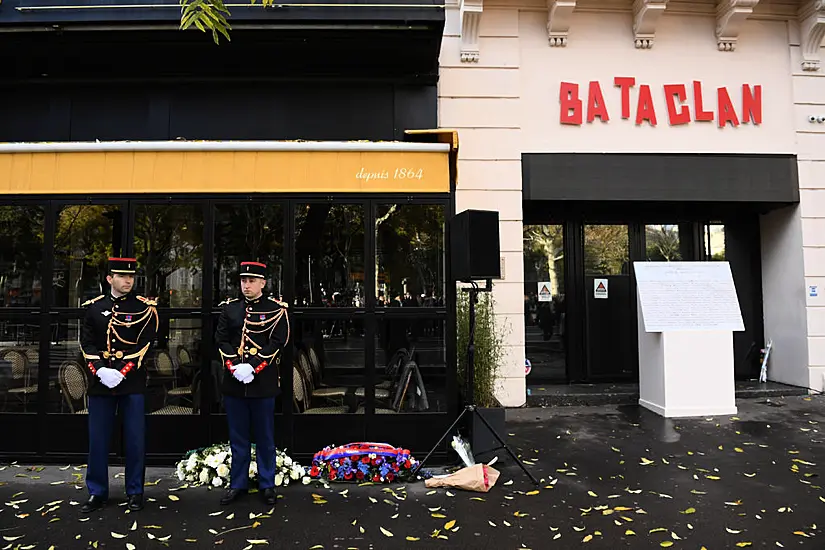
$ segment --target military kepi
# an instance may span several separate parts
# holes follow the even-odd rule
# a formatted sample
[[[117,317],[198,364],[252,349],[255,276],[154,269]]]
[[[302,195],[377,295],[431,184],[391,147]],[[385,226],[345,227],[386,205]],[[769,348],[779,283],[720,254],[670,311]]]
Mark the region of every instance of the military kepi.
[[[241,262],[240,277],[256,277],[266,279],[266,265],[259,262],[245,261]]]
[[[127,258],[109,257],[108,262],[109,272],[117,274],[135,274],[136,272],[137,262],[135,258]]]

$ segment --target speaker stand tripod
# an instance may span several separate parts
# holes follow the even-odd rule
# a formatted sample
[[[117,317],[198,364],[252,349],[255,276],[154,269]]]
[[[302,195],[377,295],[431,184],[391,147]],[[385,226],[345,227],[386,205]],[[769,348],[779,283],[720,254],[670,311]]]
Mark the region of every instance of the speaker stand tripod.
[[[476,316],[475,309],[479,292],[492,292],[492,279],[486,279],[486,288],[479,288],[477,283],[470,281],[472,287],[461,289],[469,293],[469,332],[467,354],[467,361],[465,398],[468,402],[459,416],[445,432],[425,457],[417,466],[412,473],[413,477],[418,473],[436,450],[467,414],[478,417],[493,437],[499,442],[500,446],[489,451],[504,449],[535,485],[539,486],[539,481],[529,472],[524,464],[504,441],[478,409],[474,399],[474,364],[475,348],[474,337]],[[468,432],[472,441],[473,424],[470,420]]]

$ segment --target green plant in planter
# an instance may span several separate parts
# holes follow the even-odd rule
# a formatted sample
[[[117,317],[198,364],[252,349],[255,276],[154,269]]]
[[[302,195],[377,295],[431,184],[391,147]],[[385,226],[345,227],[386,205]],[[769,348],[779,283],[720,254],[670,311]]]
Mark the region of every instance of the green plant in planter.
[[[492,293],[483,292],[479,294],[478,301],[475,308],[476,316],[476,323],[474,337],[475,344],[474,365],[474,390],[475,404],[481,407],[496,407],[500,405],[494,394],[495,382],[503,355],[503,337],[496,323],[494,313],[494,301]],[[467,367],[467,349],[469,337],[469,294],[458,289],[456,306],[457,364],[459,388],[463,393],[465,386]]]

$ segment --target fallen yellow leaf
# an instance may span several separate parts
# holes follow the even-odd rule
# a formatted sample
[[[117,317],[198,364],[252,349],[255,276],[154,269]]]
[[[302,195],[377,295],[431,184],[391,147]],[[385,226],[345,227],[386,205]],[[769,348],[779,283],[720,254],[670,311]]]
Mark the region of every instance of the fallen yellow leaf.
[[[541,492],[538,490],[534,490],[526,493],[527,496],[530,496],[537,495]]]
[[[736,543],[736,546],[741,548],[743,547],[747,547],[752,546],[752,542],[748,542],[745,541],[741,542]]]
[[[696,509],[692,507],[680,512],[683,514],[694,514],[696,511]]]
[[[595,497],[599,496],[597,494],[592,491],[588,491],[588,495],[595,498]]]
[[[178,501],[181,499],[175,495],[168,495],[169,500],[174,501]]]
[[[451,529],[455,526],[456,522],[456,520],[451,520],[444,525],[444,529],[446,530],[450,530]]]
[[[673,546],[674,543],[671,541],[664,541],[660,543],[661,548],[662,547],[665,548]]]
[[[115,532],[111,532],[111,536],[116,539],[119,539],[126,538],[127,535],[121,534]]]
[[[629,529],[625,531],[625,535],[628,536],[634,536],[637,534],[632,530]]]
[[[388,537],[392,537],[395,535],[389,531],[382,527],[380,527],[380,531],[386,536]]]
[[[586,535],[582,540],[583,543],[586,543],[592,540],[593,539],[593,535]]]
[[[420,538],[416,537],[408,536],[406,538],[407,541],[420,541]]]

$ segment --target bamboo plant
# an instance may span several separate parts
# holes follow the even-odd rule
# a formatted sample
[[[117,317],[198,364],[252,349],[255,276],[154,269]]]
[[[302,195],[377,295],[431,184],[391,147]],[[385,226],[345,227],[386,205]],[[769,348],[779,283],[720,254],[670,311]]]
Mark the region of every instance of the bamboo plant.
[[[494,312],[494,301],[492,293],[480,293],[476,308],[474,371],[474,402],[480,407],[496,407],[501,406],[495,396],[495,382],[503,356],[503,336],[496,322]],[[457,364],[459,388],[464,392],[467,367],[467,350],[469,335],[469,294],[458,289],[456,306]]]

